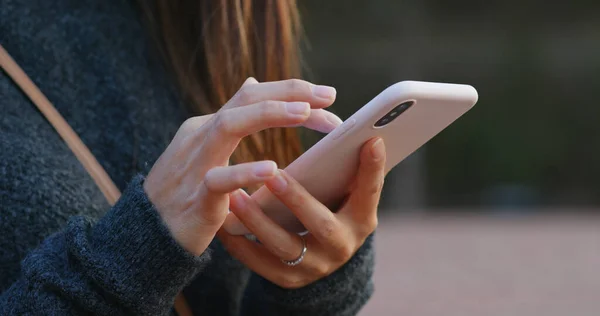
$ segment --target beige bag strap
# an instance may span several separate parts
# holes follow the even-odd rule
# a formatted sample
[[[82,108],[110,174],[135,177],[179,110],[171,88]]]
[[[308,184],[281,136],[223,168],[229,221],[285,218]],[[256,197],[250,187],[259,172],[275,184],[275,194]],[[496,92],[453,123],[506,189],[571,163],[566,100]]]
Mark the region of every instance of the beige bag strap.
[[[21,68],[12,58],[4,48],[0,44],[0,66],[12,79],[30,99],[51,124],[68,146],[93,179],[103,194],[110,205],[114,205],[119,198],[121,193],[109,176],[80,138],[51,103]],[[180,316],[192,316],[191,310],[181,292],[176,298],[175,303],[175,309]]]
[[[1,45],[0,47],[0,62],[3,69],[32,101],[51,124],[68,146],[93,179],[111,205],[117,201],[120,195],[119,191],[108,175],[76,133],[45,96],[11,57]]]

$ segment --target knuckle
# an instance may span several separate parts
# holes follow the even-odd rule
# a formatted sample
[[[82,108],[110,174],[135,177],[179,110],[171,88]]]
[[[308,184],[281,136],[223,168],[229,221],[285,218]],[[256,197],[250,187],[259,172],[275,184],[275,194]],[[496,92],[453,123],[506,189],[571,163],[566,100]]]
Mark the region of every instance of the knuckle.
[[[205,115],[201,116],[197,116],[191,117],[185,120],[180,127],[180,130],[182,130],[186,132],[191,132],[201,127],[208,121],[209,121],[212,116],[213,115]]]
[[[305,285],[305,282],[299,277],[295,275],[285,274],[278,278],[275,283],[282,287],[282,288],[289,289],[296,289],[301,287]]]
[[[253,95],[252,90],[249,85],[244,85],[246,86],[241,87],[238,91],[236,99],[237,99],[237,103],[239,103],[239,105],[246,105],[253,101]]]
[[[383,188],[384,183],[383,179],[379,179],[376,181],[371,185],[367,188],[367,192],[366,193],[370,195],[379,195]]]
[[[385,181],[384,175],[382,174],[380,174],[380,177],[378,181],[378,189],[377,187],[378,192],[381,192],[383,189]]]
[[[318,230],[316,233],[326,239],[331,239],[336,233],[338,228],[338,224],[333,218],[329,218],[322,221],[318,228]]]
[[[365,220],[359,225],[358,230],[358,234],[359,234],[361,238],[365,238],[369,235],[375,231],[378,225],[378,220],[377,216],[373,216],[370,218]]]
[[[197,122],[198,118],[197,117],[193,117],[185,120],[181,125],[178,130],[177,134],[184,139],[191,135],[198,134],[196,131],[198,130]]]
[[[231,173],[228,177],[237,187],[242,187],[247,181],[247,174],[241,170],[235,170],[237,171]]]
[[[328,265],[324,263],[321,263],[310,266],[309,268],[311,272],[315,277],[320,278],[326,276],[330,273],[330,269]]]
[[[284,107],[283,102],[279,101],[276,101],[271,100],[267,101],[263,101],[261,105],[260,104],[259,109],[262,118],[263,117],[268,117],[272,116],[272,114],[276,113],[281,109]]]
[[[371,219],[367,221],[368,235],[375,231],[377,229],[378,225],[378,217],[373,215]]]
[[[311,92],[311,85],[307,82],[303,80],[297,79],[289,79],[288,82],[288,88],[292,91],[296,91],[305,94],[310,94]]]
[[[226,110],[219,114],[215,116],[213,124],[213,128],[217,133],[221,133],[227,135],[232,134],[233,132],[233,128],[230,117],[231,117],[230,112]]]
[[[192,129],[194,125],[194,120],[195,122],[196,117],[192,117],[185,120],[180,127],[180,130],[188,131]]]
[[[337,258],[341,261],[344,262],[348,261],[352,256],[354,253],[354,247],[353,247],[348,243],[342,243],[337,246],[336,249]]]
[[[288,192],[283,194],[287,196],[286,198],[291,207],[295,208],[296,209],[301,209],[305,208],[310,205],[311,205],[310,200],[312,197],[296,191],[291,188],[285,191]]]

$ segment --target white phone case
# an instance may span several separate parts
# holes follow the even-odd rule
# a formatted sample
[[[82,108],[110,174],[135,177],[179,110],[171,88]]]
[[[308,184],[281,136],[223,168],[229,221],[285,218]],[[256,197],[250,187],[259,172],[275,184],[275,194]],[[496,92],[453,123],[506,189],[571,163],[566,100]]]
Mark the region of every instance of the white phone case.
[[[382,92],[288,166],[285,170],[301,184],[316,198],[329,207],[337,205],[345,196],[358,167],[360,148],[370,139],[377,137],[383,138],[386,148],[386,173],[470,109],[478,100],[477,91],[470,85],[407,81],[403,81],[390,86]],[[287,230],[295,232],[306,231],[302,225],[291,212],[264,186],[252,195],[267,215]],[[415,103],[387,125],[380,127],[373,126],[377,121],[399,105],[409,100]],[[223,226],[229,233],[238,235],[251,233],[231,212]]]

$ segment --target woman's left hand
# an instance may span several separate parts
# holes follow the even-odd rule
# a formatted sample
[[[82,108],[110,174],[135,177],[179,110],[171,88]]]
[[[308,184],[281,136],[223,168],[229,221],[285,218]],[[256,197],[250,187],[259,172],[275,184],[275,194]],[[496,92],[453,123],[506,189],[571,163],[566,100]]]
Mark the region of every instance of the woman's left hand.
[[[218,236],[231,255],[239,260],[252,270],[266,279],[284,288],[293,289],[305,286],[334,272],[349,260],[377,226],[377,208],[383,184],[385,160],[385,146],[380,138],[368,141],[362,148],[360,158],[360,166],[351,191],[344,205],[335,214],[309,194],[298,182],[281,170],[277,176],[268,181],[266,185],[295,215],[310,232],[303,237],[285,230],[264,214],[257,203],[241,189],[231,194],[230,209],[238,218],[259,240],[260,244],[249,240],[242,236],[229,235],[223,228],[219,231]],[[297,259],[302,252],[304,244],[302,238],[306,243],[307,250],[302,261],[297,266],[288,266],[281,260],[292,261]]]

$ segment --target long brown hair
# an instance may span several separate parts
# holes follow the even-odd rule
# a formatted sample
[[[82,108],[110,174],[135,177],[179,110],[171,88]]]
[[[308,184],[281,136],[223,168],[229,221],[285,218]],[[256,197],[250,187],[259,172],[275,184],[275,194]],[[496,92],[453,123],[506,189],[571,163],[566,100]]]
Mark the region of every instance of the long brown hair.
[[[281,80],[300,76],[299,53],[300,24],[298,11],[295,0],[264,0],[260,1],[244,0],[155,0],[152,8],[144,1],[140,2],[150,16],[150,26],[158,37],[163,53],[174,73],[184,98],[195,115],[214,113],[234,94],[248,77],[255,77],[259,82]],[[302,150],[296,130],[291,128],[277,128],[264,131],[246,138],[240,144],[232,158],[236,163],[257,160],[268,159],[276,161],[280,167],[284,167],[296,158]]]

